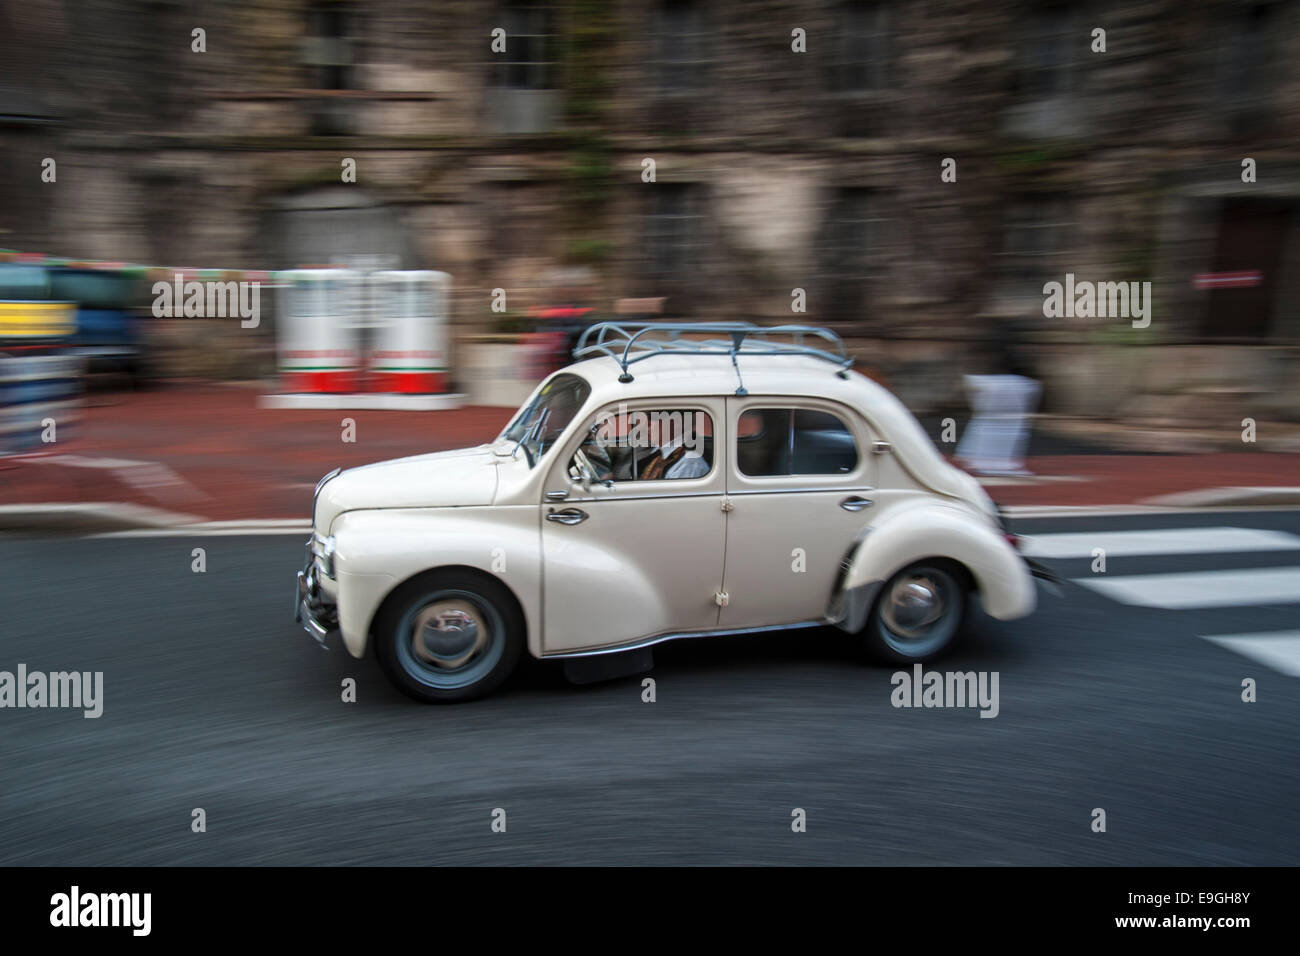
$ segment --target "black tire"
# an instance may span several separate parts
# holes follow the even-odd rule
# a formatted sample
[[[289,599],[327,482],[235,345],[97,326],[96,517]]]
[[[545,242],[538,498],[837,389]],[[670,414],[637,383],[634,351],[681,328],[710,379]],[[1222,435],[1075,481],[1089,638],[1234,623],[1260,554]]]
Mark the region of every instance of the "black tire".
[[[877,597],[862,633],[867,650],[874,656],[891,663],[911,664],[931,660],[949,649],[960,635],[968,600],[968,584],[962,570],[948,562],[936,559],[919,561],[899,571],[885,583]]]
[[[525,624],[518,603],[502,584],[486,575],[454,570],[424,575],[400,587],[377,614],[373,635],[376,656],[383,671],[399,690],[424,703],[451,703],[476,699],[494,691],[514,670],[524,645]]]

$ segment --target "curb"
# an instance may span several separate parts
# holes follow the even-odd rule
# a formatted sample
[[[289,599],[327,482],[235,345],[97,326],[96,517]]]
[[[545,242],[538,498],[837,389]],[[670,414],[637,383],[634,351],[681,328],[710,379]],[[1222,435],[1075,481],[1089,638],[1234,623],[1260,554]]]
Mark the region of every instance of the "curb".
[[[142,528],[108,531],[91,535],[96,538],[194,537],[210,537],[290,535],[303,540],[309,538],[313,530],[310,522],[304,518],[290,519],[253,519],[222,521],[202,521],[162,528]]]
[[[462,393],[414,394],[374,393],[350,394],[316,393],[300,394],[273,394],[258,396],[258,408],[289,410],[319,409],[432,411],[457,410],[466,404],[467,395]]]
[[[80,503],[0,505],[0,531],[59,531],[117,537],[160,537],[186,535],[219,536],[294,534],[310,535],[310,522],[305,518],[206,520],[198,516],[131,504],[100,502]],[[1094,505],[1051,504],[1009,505],[1000,508],[1007,517],[1016,519],[1117,516],[1143,514],[1165,514],[1275,507],[1300,507],[1300,487],[1227,487],[1203,489],[1151,498],[1128,504],[1119,503]]]
[[[1265,506],[1300,505],[1300,487],[1257,487],[1240,486],[1209,488],[1152,497],[1141,500],[1138,504],[1163,507],[1204,508],[1239,506]]]
[[[169,529],[201,521],[196,516],[131,504],[100,502],[62,504],[22,504],[0,505],[0,531],[22,530],[88,532],[133,529]]]

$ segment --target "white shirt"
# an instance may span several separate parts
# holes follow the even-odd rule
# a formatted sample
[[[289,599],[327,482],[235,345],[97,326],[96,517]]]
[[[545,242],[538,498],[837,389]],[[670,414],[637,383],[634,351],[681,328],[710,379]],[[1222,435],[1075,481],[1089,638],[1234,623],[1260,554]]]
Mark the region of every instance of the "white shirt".
[[[667,479],[681,479],[702,477],[710,472],[712,466],[703,458],[703,448],[693,451],[687,451],[685,455],[668,468],[664,476]],[[666,459],[682,445],[682,441],[678,440],[660,447],[660,454]]]

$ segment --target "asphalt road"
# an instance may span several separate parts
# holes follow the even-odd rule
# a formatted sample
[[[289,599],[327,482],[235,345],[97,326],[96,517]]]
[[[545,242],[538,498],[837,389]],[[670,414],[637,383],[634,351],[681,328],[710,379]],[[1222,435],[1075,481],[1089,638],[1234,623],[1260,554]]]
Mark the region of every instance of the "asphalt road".
[[[320,649],[290,621],[290,595],[302,548],[297,537],[0,538],[0,670],[103,670],[105,711],[97,720],[69,710],[0,709],[0,864],[51,864],[1295,864],[1300,857],[1300,680],[1201,637],[1300,628],[1300,595],[1278,602],[1180,610],[1131,606],[1073,582],[1029,619],[1005,624],[980,618],[960,650],[932,668],[999,672],[1000,713],[985,720],[973,709],[902,709],[891,706],[891,668],[863,664],[837,630],[677,643],[656,653],[657,702],[642,703],[640,677],[574,688],[555,664],[529,663],[497,696],[469,705],[424,708],[390,689],[374,662]],[[1276,529],[1300,535],[1300,512],[1021,521],[1020,531],[1054,532],[1197,526]],[[1300,550],[1110,557],[1109,576],[1300,566]],[[1091,574],[1087,557],[1052,561],[1071,579]],[[194,546],[207,550],[207,572],[190,571]],[[1257,680],[1257,703],[1240,700],[1245,677]],[[807,832],[791,832],[792,809],[806,810]],[[191,832],[192,809],[206,811],[206,833]],[[506,810],[506,833],[492,832],[493,808]],[[1106,833],[1092,832],[1094,807],[1106,810]],[[341,682],[353,677],[357,702],[341,701]]]

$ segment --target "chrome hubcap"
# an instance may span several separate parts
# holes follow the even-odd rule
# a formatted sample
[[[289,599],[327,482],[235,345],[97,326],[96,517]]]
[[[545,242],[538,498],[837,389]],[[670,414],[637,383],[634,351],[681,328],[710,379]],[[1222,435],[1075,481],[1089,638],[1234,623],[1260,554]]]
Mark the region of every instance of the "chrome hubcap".
[[[944,616],[947,604],[942,587],[929,575],[919,574],[898,579],[892,587],[883,605],[882,612],[886,626],[901,639],[918,639],[924,637],[931,627]]]
[[[423,609],[416,615],[410,634],[412,654],[421,662],[445,670],[454,670],[465,666],[478,656],[489,643],[490,629],[477,610],[469,602],[458,600],[437,601]]]

